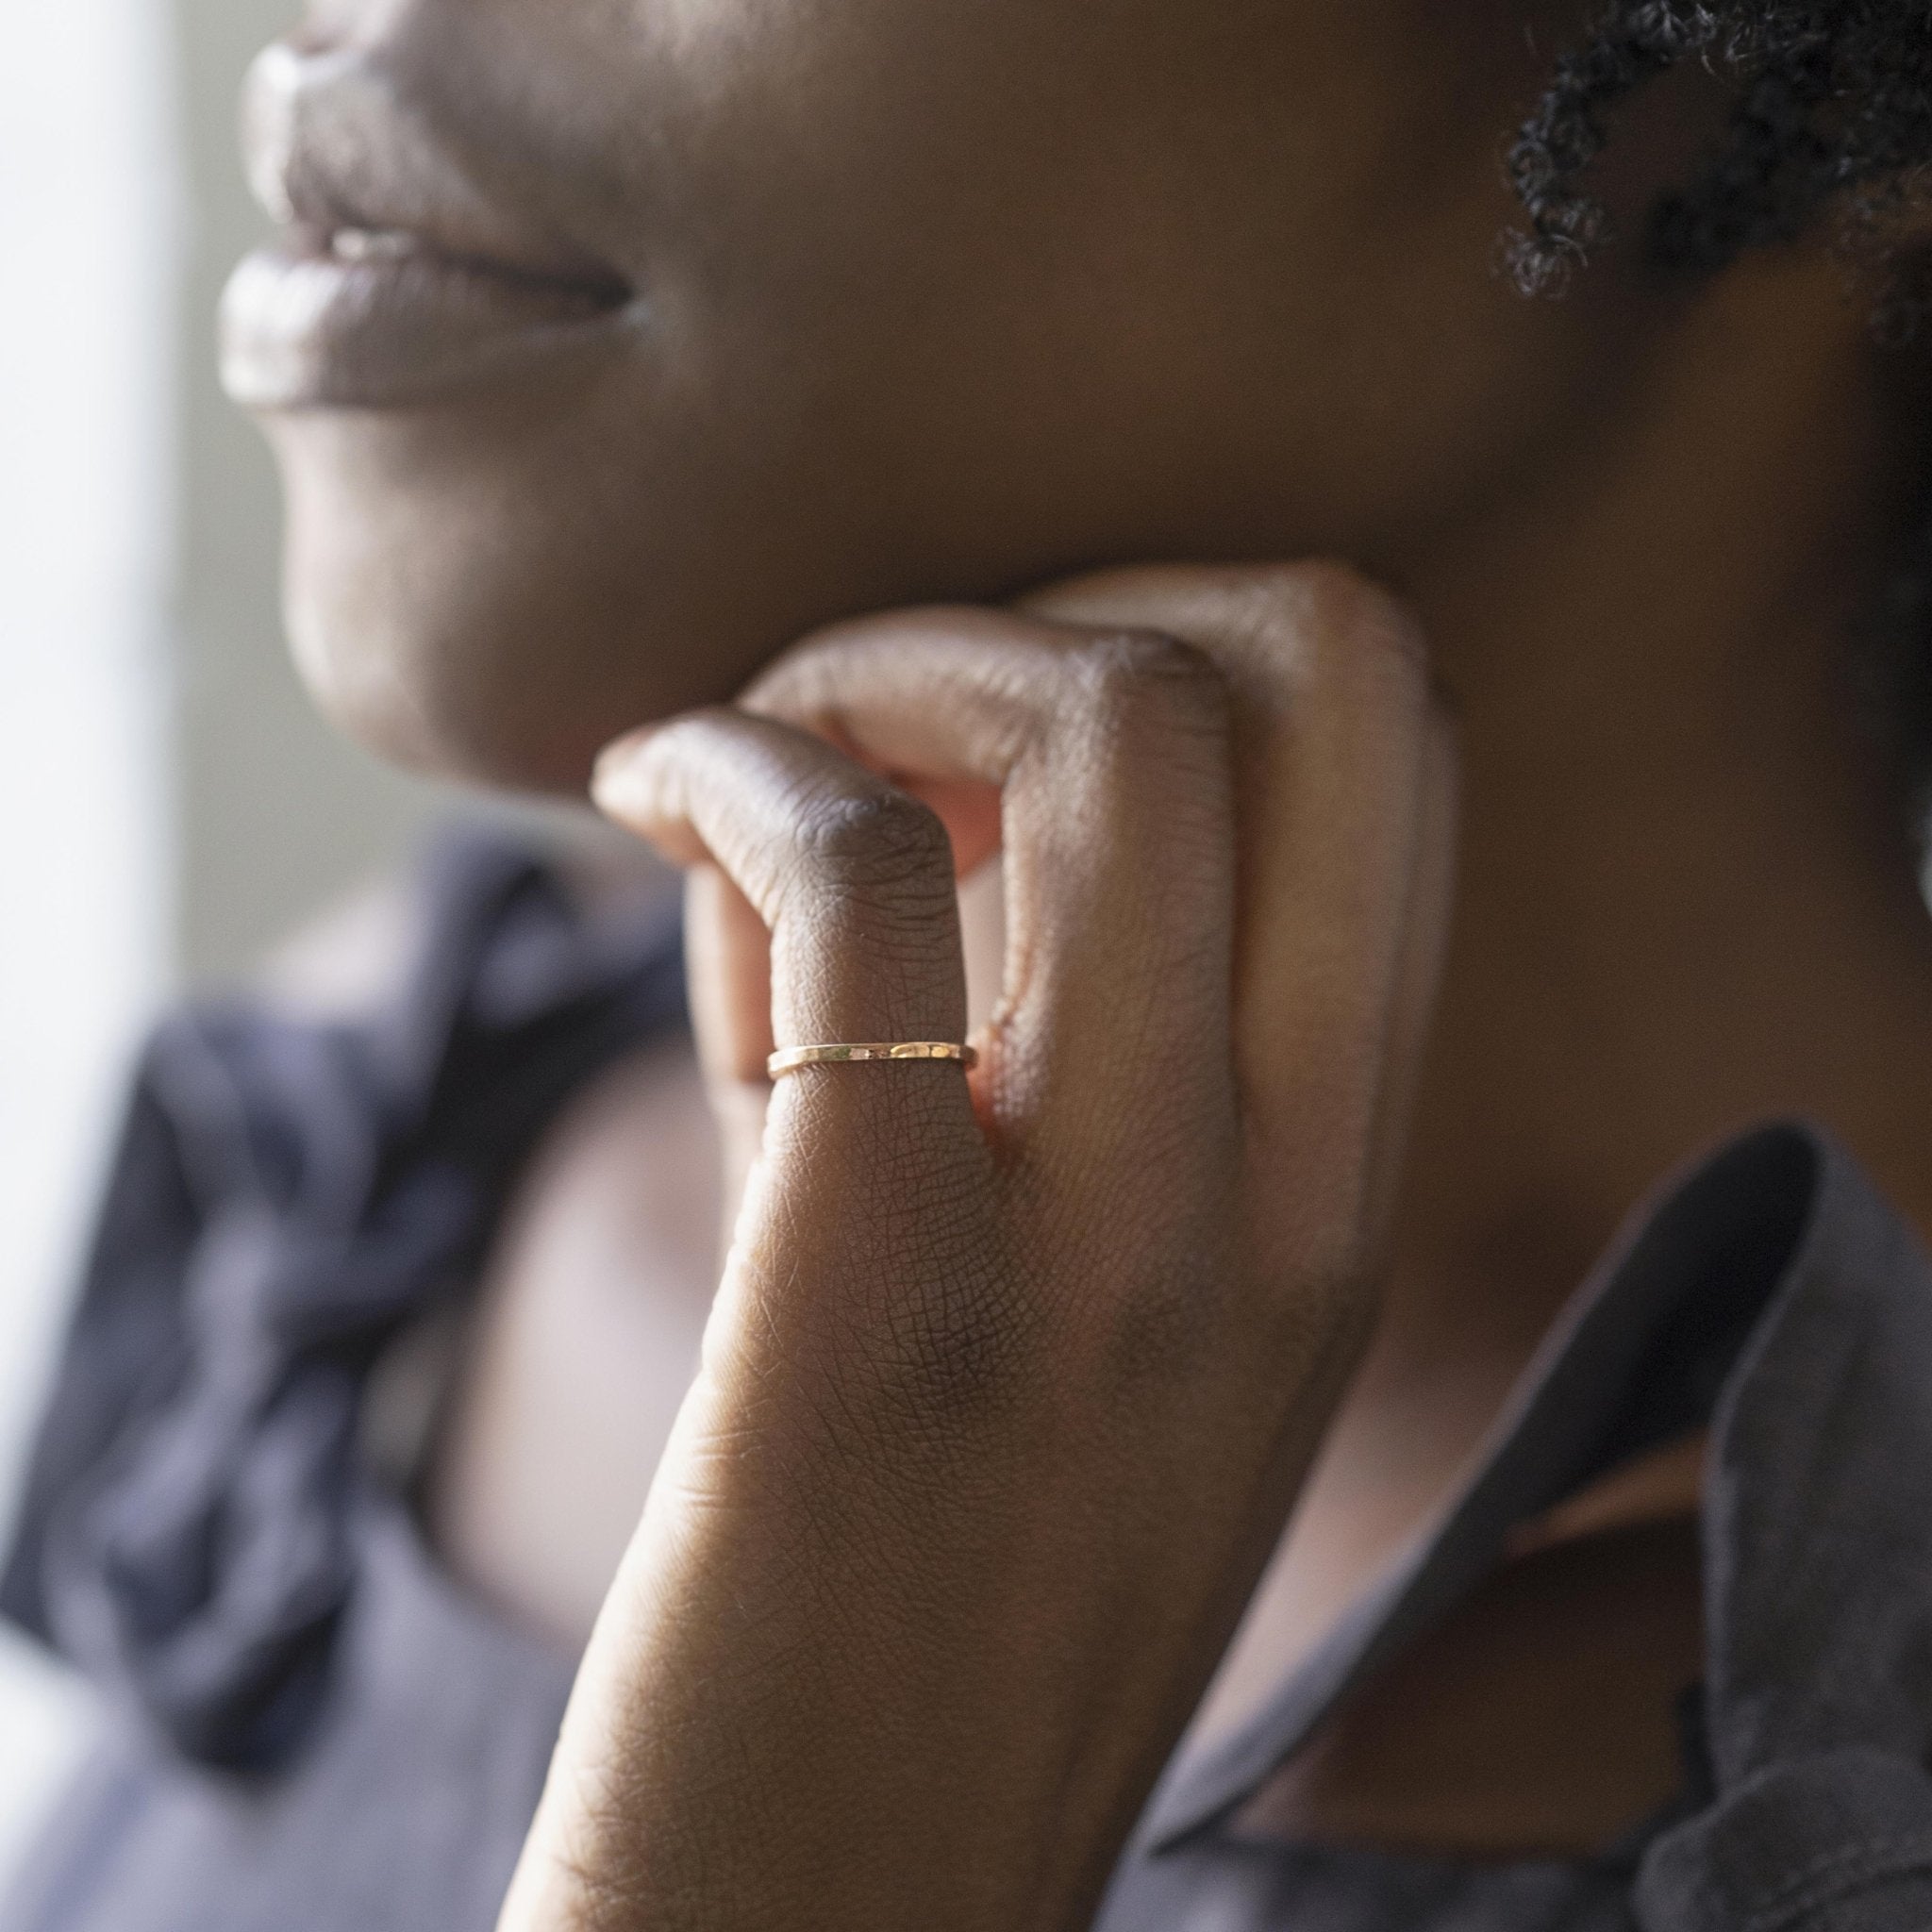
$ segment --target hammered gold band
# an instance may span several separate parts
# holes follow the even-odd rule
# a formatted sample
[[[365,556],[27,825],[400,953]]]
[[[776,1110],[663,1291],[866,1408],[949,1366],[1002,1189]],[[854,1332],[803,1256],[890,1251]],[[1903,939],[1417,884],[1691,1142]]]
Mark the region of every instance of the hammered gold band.
[[[808,1045],[781,1050],[769,1057],[768,1074],[773,1079],[812,1065],[834,1065],[876,1061],[943,1061],[957,1063],[969,1070],[977,1064],[978,1054],[972,1046],[956,1043],[926,1041]]]

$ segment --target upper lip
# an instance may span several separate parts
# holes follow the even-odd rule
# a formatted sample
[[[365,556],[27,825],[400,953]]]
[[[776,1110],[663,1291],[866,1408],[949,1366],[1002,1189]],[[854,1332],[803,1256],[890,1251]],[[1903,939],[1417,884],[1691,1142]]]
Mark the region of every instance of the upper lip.
[[[612,265],[518,211],[478,183],[462,156],[379,65],[357,52],[309,52],[280,42],[264,50],[251,69],[243,98],[243,148],[251,188],[267,212],[293,235],[317,246],[360,256],[394,249],[429,254],[476,269],[564,287],[618,303],[630,293],[625,279]]]

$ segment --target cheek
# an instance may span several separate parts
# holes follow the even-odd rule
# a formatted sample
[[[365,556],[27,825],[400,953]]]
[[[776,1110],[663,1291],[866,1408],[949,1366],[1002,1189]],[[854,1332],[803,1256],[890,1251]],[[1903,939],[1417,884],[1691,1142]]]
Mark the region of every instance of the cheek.
[[[645,441],[608,409],[532,423],[521,408],[422,412],[407,419],[299,417],[278,425],[275,438],[288,489],[287,606],[291,641],[310,688],[340,724],[384,755],[449,774],[548,790],[578,790],[601,743],[630,725],[729,696],[762,659],[762,632],[774,619],[757,585],[798,575],[773,555],[760,561],[730,494],[703,487],[696,468],[660,446],[644,461]],[[680,487],[666,491],[652,469],[669,468]]]
[[[673,358],[649,356],[593,375],[408,412],[293,414],[271,425],[290,504],[286,602],[296,656],[320,702],[345,729],[389,758],[491,782],[576,791],[600,747],[619,733],[690,707],[726,700],[798,634],[856,611],[938,595],[988,596],[1008,588],[987,556],[1008,548],[997,532],[978,526],[949,555],[907,534],[913,512],[841,411],[803,412],[770,358],[726,361],[717,379],[685,386],[667,375]]]
[[[625,269],[644,294],[648,325],[600,366],[483,386],[433,409],[284,419],[274,429],[291,491],[290,623],[306,673],[328,709],[388,755],[500,782],[575,791],[609,737],[688,706],[729,698],[768,658],[814,625],[902,602],[997,598],[1084,566],[1348,549],[1464,443],[1473,404],[1444,375],[1441,321],[1380,336],[1360,318],[1410,314],[1416,255],[1364,219],[1386,152],[1374,46],[1345,74],[1299,76],[1291,112],[1280,98],[1286,59],[1244,60],[1232,77],[1174,0],[1043,9],[1033,0],[925,8],[880,0],[670,0],[639,9],[591,0],[415,0],[425,68],[469,103],[472,120],[526,132],[497,143],[527,180],[553,183],[572,232]],[[1455,240],[1474,289],[1470,332],[1507,362],[1482,233]],[[1354,250],[1368,232],[1395,258],[1393,286],[1362,290]],[[1472,169],[1490,183],[1494,147],[1487,124]],[[1294,32],[1327,46],[1342,37],[1326,20]],[[1369,452],[1403,451],[1404,472],[1387,475]]]

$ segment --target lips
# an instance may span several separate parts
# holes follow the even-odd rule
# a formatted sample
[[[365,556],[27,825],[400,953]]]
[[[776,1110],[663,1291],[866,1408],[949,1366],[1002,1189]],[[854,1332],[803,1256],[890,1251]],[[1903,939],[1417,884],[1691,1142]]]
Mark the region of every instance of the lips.
[[[641,308],[634,290],[612,267],[480,186],[459,155],[382,71],[359,54],[308,54],[277,44],[257,60],[244,97],[244,148],[252,189],[282,231],[276,242],[243,260],[223,303],[223,377],[232,396],[253,408],[391,408],[432,401],[451,391],[505,377],[532,363],[590,351],[634,323]]]

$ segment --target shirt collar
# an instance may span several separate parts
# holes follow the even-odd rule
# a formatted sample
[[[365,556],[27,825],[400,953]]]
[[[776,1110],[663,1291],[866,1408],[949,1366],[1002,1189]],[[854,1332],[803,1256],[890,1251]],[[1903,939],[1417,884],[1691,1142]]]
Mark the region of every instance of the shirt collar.
[[[1924,1751],[1924,1715],[1932,1700],[1932,1274],[1914,1238],[1841,1145],[1809,1124],[1774,1124],[1745,1135],[1666,1185],[1639,1213],[1581,1289],[1522,1379],[1474,1473],[1431,1524],[1248,1724],[1208,1750],[1176,1760],[1154,1795],[1136,1839],[1148,1851],[1165,1850],[1240,1807],[1360,1682],[1441,1620],[1497,1560],[1511,1531],[1630,1458],[1695,1426],[1712,1430],[1705,1505],[1707,1657],[1706,1729],[1719,1779],[1739,1777],[1783,1753],[1856,1740]]]

